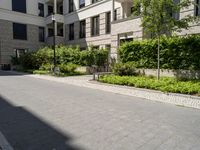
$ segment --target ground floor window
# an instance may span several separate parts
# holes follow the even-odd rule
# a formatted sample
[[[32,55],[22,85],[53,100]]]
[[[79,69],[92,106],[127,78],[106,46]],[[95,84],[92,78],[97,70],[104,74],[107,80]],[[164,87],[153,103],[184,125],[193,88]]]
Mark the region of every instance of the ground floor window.
[[[14,53],[16,58],[18,58],[28,52],[28,50],[26,49],[14,49]]]

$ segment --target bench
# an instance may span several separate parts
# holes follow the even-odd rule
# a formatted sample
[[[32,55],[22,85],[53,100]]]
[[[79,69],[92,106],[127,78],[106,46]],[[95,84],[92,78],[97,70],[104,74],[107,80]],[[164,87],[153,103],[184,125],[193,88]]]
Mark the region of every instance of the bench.
[[[97,77],[97,82],[99,79],[100,75],[104,75],[113,74],[112,72],[97,72],[93,73],[93,80],[96,80],[96,75]]]

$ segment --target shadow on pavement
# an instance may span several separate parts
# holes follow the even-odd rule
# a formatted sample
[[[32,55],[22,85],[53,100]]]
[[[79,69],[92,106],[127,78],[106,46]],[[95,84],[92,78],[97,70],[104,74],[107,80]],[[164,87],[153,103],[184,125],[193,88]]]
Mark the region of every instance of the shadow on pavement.
[[[1,96],[0,97],[0,131],[5,137],[10,144],[14,149],[15,150],[84,150],[81,148],[79,148],[71,145],[70,142],[72,142],[72,137],[64,135],[37,117],[35,116],[25,109],[21,107],[16,107],[11,104],[5,99]]]
[[[28,73],[19,72],[13,71],[6,71],[0,70],[0,76],[19,76],[28,75]]]

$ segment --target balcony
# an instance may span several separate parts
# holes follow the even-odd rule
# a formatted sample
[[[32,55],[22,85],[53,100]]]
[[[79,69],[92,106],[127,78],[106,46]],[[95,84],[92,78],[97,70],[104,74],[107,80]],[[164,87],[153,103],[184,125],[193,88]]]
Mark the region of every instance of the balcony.
[[[49,4],[54,4],[54,0],[46,0],[46,3]],[[58,2],[56,3],[60,3],[64,1],[62,0],[56,0]]]
[[[54,15],[55,17],[56,22],[63,23],[64,23],[64,16],[60,14],[56,14]],[[46,18],[46,24],[51,24],[53,22],[52,19],[52,15],[51,15],[47,17]]]
[[[65,38],[61,36],[57,36],[55,37],[56,45],[63,44],[64,44],[65,40]],[[47,37],[46,42],[49,46],[52,46],[53,44],[53,36],[49,37]]]
[[[142,35],[141,19],[140,17],[129,17],[127,18],[123,18],[119,20],[117,20],[113,22],[112,22],[111,26],[112,30],[111,34],[114,35],[125,34],[130,33],[134,33],[134,36],[139,37],[143,36]]]

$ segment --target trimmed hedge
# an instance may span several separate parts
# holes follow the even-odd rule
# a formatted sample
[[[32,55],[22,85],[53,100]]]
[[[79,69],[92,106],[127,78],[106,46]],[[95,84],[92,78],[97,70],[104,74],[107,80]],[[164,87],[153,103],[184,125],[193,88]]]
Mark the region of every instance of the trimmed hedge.
[[[161,65],[160,63],[162,69],[180,69],[199,70],[200,68],[200,35],[189,35],[191,36],[177,37],[178,36],[169,38],[163,37],[161,40],[160,61]],[[144,68],[153,69],[157,67],[157,40],[153,39],[154,40],[150,40],[136,41],[124,43],[118,50],[119,57],[121,62],[123,63],[130,62],[134,62],[135,66],[138,68]]]
[[[69,64],[84,65],[90,66],[94,65],[99,66],[104,66],[107,61],[108,55],[108,51],[103,49],[96,49],[90,48],[86,50],[82,51],[81,51],[79,47],[69,47],[60,45],[56,47],[56,57],[57,65],[65,65]],[[48,47],[44,47],[44,48],[37,50],[39,51],[31,52],[27,53],[21,56],[17,59],[14,57],[12,57],[12,63],[15,65],[21,65],[23,68],[28,69],[33,69],[46,68],[50,67],[50,64],[53,64],[53,51],[52,49]]]

